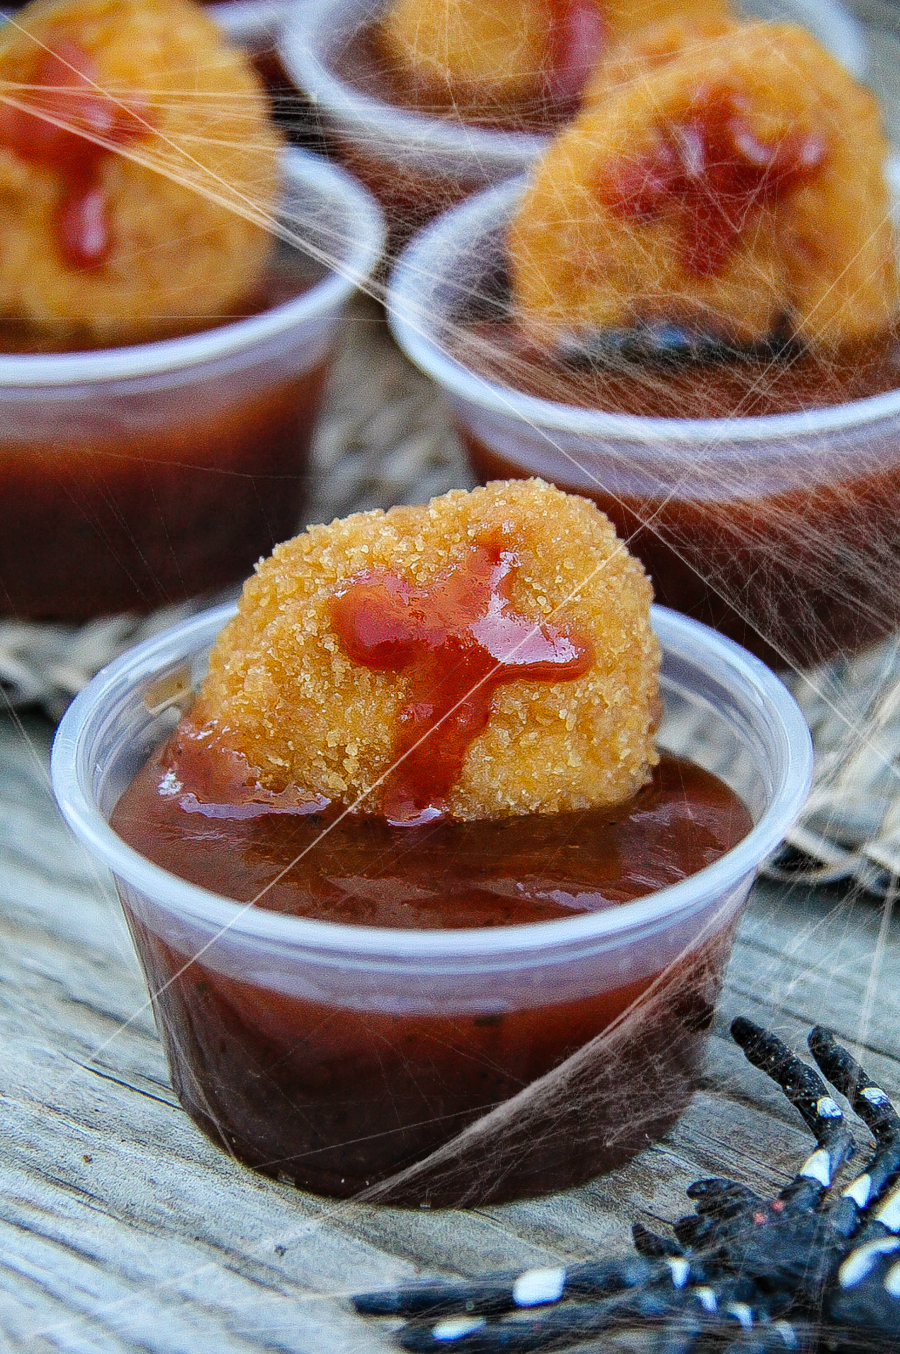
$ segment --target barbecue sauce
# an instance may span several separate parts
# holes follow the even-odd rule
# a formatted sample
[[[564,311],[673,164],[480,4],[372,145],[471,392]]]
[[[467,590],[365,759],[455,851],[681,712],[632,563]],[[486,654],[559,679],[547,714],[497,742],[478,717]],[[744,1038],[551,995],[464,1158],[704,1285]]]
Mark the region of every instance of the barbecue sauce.
[[[746,462],[746,493],[717,496],[713,468],[707,496],[684,497],[660,480],[659,493],[608,491],[589,454],[577,465],[547,442],[536,460],[530,443],[519,460],[508,440],[502,450],[483,442],[469,426],[459,427],[471,464],[481,481],[539,474],[566,490],[593,498],[650,573],[657,601],[712,625],[777,668],[789,663],[809,666],[877,640],[900,621],[900,540],[896,528],[900,484],[894,420],[877,420],[865,444],[857,437],[858,454],[837,473],[828,467],[826,453],[841,444],[843,434],[822,435],[823,467],[793,488],[768,489],[763,478],[753,481],[753,455]],[[498,278],[495,292],[482,297],[481,314],[461,317],[448,341],[451,350],[467,368],[501,385],[563,405],[650,418],[721,419],[787,414],[864,400],[900,387],[900,332],[899,328],[824,354],[775,341],[758,351],[739,351],[709,342],[700,361],[688,351],[667,350],[652,333],[612,336],[620,342],[563,354],[536,349],[510,319],[504,281]],[[815,530],[801,531],[799,522],[811,523]]]
[[[490,1141],[469,1143],[454,1165],[388,1186],[382,1197],[401,1205],[499,1201],[566,1187],[622,1162],[672,1127],[699,1082],[703,1047],[732,939],[733,911],[727,908],[707,938],[661,972],[651,970],[634,980],[586,981],[580,995],[554,998],[525,974],[512,1002],[496,993],[487,975],[478,1007],[436,1007],[427,973],[399,980],[396,1006],[361,998],[349,973],[341,1001],[267,987],[263,958],[257,976],[221,972],[213,949],[194,958],[152,929],[123,895],[126,912],[151,987],[176,1089],[187,1111],[214,1140],[252,1166],[320,1193],[347,1198],[414,1165],[494,1108],[604,1035],[593,1055],[576,1059],[560,1088],[505,1132],[498,1151]],[[687,761],[666,756],[634,801],[612,809],[464,824],[440,819],[414,828],[345,815],[319,805],[265,812],[256,806],[203,805],[172,790],[171,761],[165,753],[141,770],[116,807],[111,824],[139,853],[177,875],[241,902],[295,916],[366,926],[432,930],[519,925],[617,907],[709,865],[744,836],[752,824],[744,806],[720,780]]]
[[[307,486],[307,457],[329,363],[327,359],[299,372],[286,362],[271,375],[257,363],[238,373],[211,363],[198,368],[196,378],[148,392],[141,381],[99,383],[83,392],[74,387],[63,419],[55,400],[35,398],[22,405],[6,402],[0,429],[0,613],[37,619],[74,620],[131,609],[145,611],[241,581],[259,558],[296,530]],[[267,310],[305,292],[319,276],[294,252],[289,260],[277,261],[239,315],[222,317],[222,322]],[[0,325],[0,352],[41,353],[75,347],[11,321]],[[206,323],[180,326],[180,332],[216,327]]]
[[[199,801],[187,787],[198,782],[195,759],[189,781],[180,761],[170,750],[143,769],[118,803],[111,824],[138,852],[181,878],[241,902],[292,915],[348,924],[423,930],[499,926],[545,921],[616,906],[680,881],[712,863],[744,837],[752,824],[742,803],[718,778],[686,760],[664,756],[646,786],[626,805],[570,813],[512,817],[497,821],[453,822],[441,818],[413,827],[393,826],[383,818],[349,815],[318,801],[305,807],[256,804],[253,809]]]

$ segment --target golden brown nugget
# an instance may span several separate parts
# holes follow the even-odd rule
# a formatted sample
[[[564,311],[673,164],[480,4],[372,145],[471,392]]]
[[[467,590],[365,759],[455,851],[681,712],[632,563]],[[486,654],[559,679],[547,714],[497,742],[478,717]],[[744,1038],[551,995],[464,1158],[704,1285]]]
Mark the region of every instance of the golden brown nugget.
[[[501,539],[513,558],[509,607],[541,632],[555,627],[586,637],[589,665],[577,679],[506,681],[494,690],[487,726],[469,745],[460,774],[446,796],[445,813],[462,820],[587,808],[626,801],[640,788],[657,760],[653,738],[657,715],[659,650],[648,620],[651,590],[647,577],[595,505],[537,480],[494,483],[470,492],[451,492],[423,506],[360,513],[310,530],[277,548],[245,586],[237,616],[226,626],[212,654],[210,669],[190,718],[202,745],[242,756],[254,781],[273,793],[299,791],[299,799],[319,797],[379,813],[401,731],[398,725],[411,682],[408,671],[378,671],[349,657],[334,622],[335,602],[361,574],[389,571],[423,594],[463,575],[468,558],[488,539]]]
[[[625,34],[621,40],[611,46],[605,59],[597,65],[585,87],[582,101],[584,108],[610,96],[618,87],[643,80],[648,72],[692,51],[701,50],[706,44],[734,31],[740,23],[726,12],[703,14],[698,12],[678,15],[642,27],[637,31]]]
[[[739,24],[715,39],[694,44],[610,90],[562,134],[539,163],[508,236],[515,310],[521,325],[541,343],[575,340],[588,332],[624,328],[660,319],[682,323],[744,343],[766,338],[786,320],[795,333],[811,344],[832,345],[881,332],[893,319],[899,302],[895,244],[883,167],[888,148],[875,99],[805,31],[793,25]]]
[[[547,0],[433,0],[396,0],[387,11],[378,30],[382,53],[401,79],[407,82],[424,104],[431,100],[439,110],[450,104],[465,116],[489,116],[492,111],[509,111],[540,96],[547,57]]]
[[[203,10],[185,0],[41,0],[19,11],[0,34],[0,314],[40,329],[87,331],[88,341],[115,341],[227,313],[253,288],[269,251],[269,238],[263,226],[271,220],[277,189],[277,138],[261,88],[244,55],[228,46]]]
[[[511,113],[521,106],[556,97],[567,99],[578,96],[588,71],[607,52],[645,26],[674,15],[701,21],[729,15],[727,0],[394,0],[387,10],[380,29],[381,44],[388,61],[405,74],[424,100],[430,96],[439,106],[449,103],[465,116],[490,116],[491,111]]]

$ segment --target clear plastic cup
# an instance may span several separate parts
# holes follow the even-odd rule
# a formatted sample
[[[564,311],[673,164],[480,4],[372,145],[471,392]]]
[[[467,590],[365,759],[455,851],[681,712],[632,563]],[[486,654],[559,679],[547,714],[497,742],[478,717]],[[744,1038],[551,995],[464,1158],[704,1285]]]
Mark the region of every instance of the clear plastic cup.
[[[285,0],[222,0],[209,6],[212,16],[231,42],[248,50],[254,58],[267,58],[276,46],[287,8]]]
[[[0,354],[0,611],[20,616],[72,620],[128,609],[144,610],[240,581],[259,557],[296,530],[307,485],[307,456],[332,349],[346,304],[356,285],[368,277],[380,256],[384,236],[380,209],[347,173],[307,154],[291,149],[283,154],[282,222],[290,244],[276,262],[266,310],[239,320],[174,339],[104,350],[34,355]]]
[[[422,114],[375,97],[363,88],[353,69],[355,40],[371,26],[383,5],[367,0],[295,0],[283,27],[280,48],[282,64],[297,87],[315,105],[324,131],[344,164],[367,186],[385,209],[392,248],[396,248],[428,220],[472,192],[523,171],[548,144],[550,136],[536,132],[500,130]]]
[[[395,338],[412,361],[435,380],[446,395],[476,473],[482,480],[537,475],[596,501],[650,572],[658,601],[711,624],[775,665],[816,663],[839,652],[851,652],[886,633],[900,621],[900,546],[896,527],[900,503],[900,391],[802,413],[741,418],[668,419],[609,413],[539,398],[485,377],[460,354],[460,327],[472,313],[472,298],[495,297],[506,269],[506,229],[523,192],[523,180],[506,182],[463,203],[424,230],[402,255],[390,280],[386,306]]]
[[[292,144],[319,151],[323,148],[314,111],[287,75],[279,55],[279,41],[284,22],[289,10],[288,0],[220,0],[209,5],[210,12],[230,42],[246,50],[266,87],[275,117]]]
[[[287,11],[280,47],[283,66],[298,88],[315,104],[325,129],[345,164],[367,185],[386,210],[392,247],[400,245],[429,220],[473,192],[523,172],[546,147],[551,136],[538,131],[499,130],[448,117],[430,116],[394,103],[366,88],[360,39],[374,24],[388,0],[295,0]],[[749,16],[794,20],[804,25],[858,77],[865,73],[867,48],[862,28],[836,0],[748,0],[738,8]]]
[[[714,632],[677,614],[656,608],[653,621],[663,649],[661,744],[713,770],[741,796],[755,823],[748,835],[715,863],[674,886],[610,910],[542,923],[486,929],[421,931],[340,925],[243,906],[177,878],[133,851],[107,824],[115,803],[153,749],[164,739],[203,673],[208,651],[230,610],[221,607],[154,638],[106,668],[77,698],[60,726],[53,752],[53,782],[61,810],[88,849],[111,868],[146,976],[175,1087],[186,1110],[207,1133],[243,1161],[317,1192],[412,1204],[472,1204],[524,1196],[577,1183],[624,1160],[671,1128],[697,1084],[707,1032],[739,915],[759,862],[775,848],[802,805],[811,775],[809,732],[789,693],[765,666]]]

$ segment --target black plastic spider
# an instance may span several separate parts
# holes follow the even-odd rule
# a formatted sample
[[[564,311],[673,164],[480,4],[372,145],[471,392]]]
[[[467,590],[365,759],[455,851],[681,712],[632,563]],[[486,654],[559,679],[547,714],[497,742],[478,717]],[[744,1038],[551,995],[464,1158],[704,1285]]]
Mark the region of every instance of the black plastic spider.
[[[675,1224],[673,1237],[657,1236],[638,1224],[632,1229],[637,1256],[489,1276],[471,1283],[419,1282],[398,1289],[357,1295],[352,1301],[361,1314],[410,1318],[397,1333],[399,1344],[410,1351],[457,1351],[469,1354],[513,1354],[558,1348],[627,1329],[655,1327],[658,1354],[688,1354],[712,1344],[733,1354],[770,1354],[774,1351],[820,1352],[900,1349],[900,1118],[886,1095],[826,1029],[815,1027],[807,1043],[828,1082],[844,1095],[875,1137],[875,1151],[865,1168],[834,1201],[827,1198],[836,1174],[855,1148],[841,1110],[820,1077],[775,1036],[745,1018],[736,1019],[730,1030],[748,1059],[778,1084],[816,1137],[816,1149],[776,1198],[766,1201],[741,1184],[727,1179],[701,1179],[687,1189],[696,1211]],[[544,1309],[527,1319],[522,1312],[536,1306]]]

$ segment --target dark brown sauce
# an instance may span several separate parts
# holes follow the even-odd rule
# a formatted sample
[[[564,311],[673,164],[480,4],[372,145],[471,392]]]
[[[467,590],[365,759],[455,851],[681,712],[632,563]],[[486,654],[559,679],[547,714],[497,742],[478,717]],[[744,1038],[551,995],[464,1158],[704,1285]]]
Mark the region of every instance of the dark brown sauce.
[[[381,1201],[408,1206],[475,1206],[564,1189],[617,1167],[670,1131],[700,1083],[705,1045],[733,936],[733,918],[664,971],[578,998],[530,1005],[526,980],[520,1007],[485,999],[484,1011],[398,1012],[351,1000],[337,1004],[271,990],[256,982],[224,974],[206,959],[185,955],[150,929],[122,898],[148,982],[175,1089],[185,1110],[211,1139],[245,1164],[319,1194],[347,1198],[416,1164],[482,1117],[578,1053],[578,1064],[522,1116],[479,1139],[467,1141],[455,1157],[382,1190]]]
[[[778,668],[790,663],[808,666],[876,641],[900,621],[900,536],[897,531],[900,478],[893,423],[888,419],[858,440],[858,471],[846,462],[842,473],[824,471],[791,488],[755,492],[748,467],[747,493],[717,499],[714,484],[704,497],[681,497],[676,481],[653,494],[622,495],[606,491],[601,477],[592,485],[549,445],[539,469],[517,461],[514,450],[497,451],[464,427],[459,428],[474,470],[483,481],[540,473],[565,489],[593,498],[648,570],[658,602],[710,624]],[[494,381],[557,403],[646,417],[709,419],[783,414],[837,405],[895,390],[900,386],[900,327],[826,356],[790,347],[769,353],[717,354],[710,362],[621,354],[613,361],[570,360],[538,350],[524,340],[508,316],[502,280],[483,301],[490,318],[463,317],[450,343],[463,364]]]
[[[226,806],[184,807],[182,795],[159,793],[170,759],[150,762],[123,795],[111,820],[116,831],[143,855],[178,876],[240,902],[251,902],[270,910],[347,924],[416,929],[487,927],[543,921],[618,905],[675,883],[712,863],[745,836],[752,823],[742,803],[719,779],[688,761],[664,756],[651,781],[628,805],[588,812],[515,817],[495,822],[454,823],[440,820],[418,827],[393,827],[382,819],[339,816],[338,811],[264,813],[248,818],[225,818]]]
[[[562,355],[535,348],[508,317],[492,320],[465,320],[448,335],[448,348],[467,366],[491,380],[544,399],[583,408],[655,418],[706,419],[765,416],[805,411],[847,403],[897,389],[900,384],[900,325],[867,340],[824,353],[775,342],[757,351],[710,347],[710,361],[699,361],[660,350],[643,354],[637,345],[591,361],[587,351]]]
[[[595,661],[591,640],[554,623],[536,622],[511,610],[510,591],[519,564],[515,552],[494,540],[473,545],[463,559],[440,574],[428,587],[415,587],[399,576],[383,570],[368,571],[342,583],[331,605],[331,619],[346,654],[370,670],[408,673],[408,691],[399,715],[400,738],[394,749],[395,764],[386,781],[383,812],[392,823],[423,823],[442,814],[446,798],[459,776],[468,748],[488,724],[495,690],[501,684],[520,679],[557,682],[581,677]]]
[[[526,971],[514,999],[495,997],[488,974],[478,1009],[434,1008],[427,975],[398,980],[398,1009],[356,997],[351,977],[341,1001],[270,990],[263,976],[242,978],[221,973],[213,955],[184,955],[136,915],[122,897],[154,1001],[177,1092],[188,1112],[211,1137],[248,1164],[321,1193],[347,1197],[412,1165],[579,1051],[577,1065],[506,1129],[468,1145],[452,1163],[401,1182],[384,1196],[395,1203],[472,1204],[514,1198],[576,1184],[627,1159],[671,1128],[697,1084],[704,1044],[733,935],[733,914],[665,971],[601,982],[580,995],[556,1000],[546,976],[537,999]],[[646,789],[620,810],[395,829],[380,821],[285,813],[233,820],[184,811],[177,796],[158,794],[163,768],[157,760],[141,771],[116,808],[112,824],[138,851],[180,876],[234,898],[295,915],[336,921],[419,929],[520,924],[619,906],[710,864],[749,830],[750,817],[730,789],[692,764],[666,756]]]
[[[245,373],[214,370],[190,385],[148,392],[137,382],[131,390],[101,383],[67,395],[65,417],[41,394],[26,402],[4,401],[0,433],[0,613],[71,621],[127,609],[148,610],[242,580],[259,558],[296,531],[306,491],[308,453],[328,364],[322,361],[311,370],[292,373],[285,365],[272,377],[258,376],[252,364]],[[317,275],[302,262],[296,268],[279,261],[257,295],[241,311],[250,315],[305,292]],[[52,335],[36,335],[11,324],[0,328],[0,351],[40,353],[60,350]],[[179,324],[179,333],[215,326]]]

